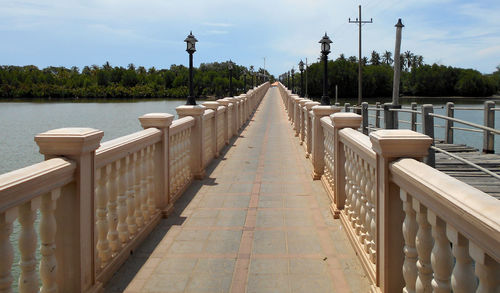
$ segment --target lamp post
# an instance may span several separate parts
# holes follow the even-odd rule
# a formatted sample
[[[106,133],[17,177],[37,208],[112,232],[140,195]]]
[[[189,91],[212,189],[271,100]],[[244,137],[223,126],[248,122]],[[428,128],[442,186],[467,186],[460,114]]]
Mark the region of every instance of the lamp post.
[[[255,77],[254,70],[253,66],[250,67],[252,79],[252,88],[256,87],[255,86]]]
[[[233,96],[232,81],[232,73],[233,67],[232,62],[230,59],[228,67],[229,71],[229,96],[231,97]]]
[[[291,70],[292,85],[291,90],[292,88],[292,93],[295,93],[294,86],[294,75],[295,71],[293,67]]]
[[[303,76],[304,66],[304,62],[301,60],[298,65],[299,65],[300,75],[300,94],[303,98],[304,97],[303,82]]]
[[[193,36],[192,31],[190,33],[184,41],[186,42],[187,47],[186,51],[188,52],[189,56],[189,95],[187,99],[186,105],[196,105],[195,96],[194,98],[193,89],[193,53],[196,51],[195,44],[198,40]]]
[[[327,70],[328,57],[327,57],[330,52],[330,45],[332,42],[325,32],[325,34],[319,42],[321,45],[321,51],[323,59],[324,64],[323,83],[323,95],[321,98],[321,105],[330,105],[330,100],[328,96],[328,68]]]
[[[244,91],[246,94],[247,90],[247,71],[245,68],[244,73]]]

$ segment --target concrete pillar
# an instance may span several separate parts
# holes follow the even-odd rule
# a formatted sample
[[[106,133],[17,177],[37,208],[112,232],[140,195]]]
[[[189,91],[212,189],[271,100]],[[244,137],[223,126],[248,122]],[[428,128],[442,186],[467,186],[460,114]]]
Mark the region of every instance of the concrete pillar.
[[[332,106],[315,106],[311,108],[313,113],[312,134],[312,156],[313,172],[312,176],[314,180],[319,180],[324,172],[324,137],[323,130],[320,119],[323,117],[342,111],[340,107]]]
[[[381,288],[381,292],[401,292],[404,286],[404,280],[402,270],[404,259],[404,242],[402,230],[402,225],[404,218],[404,213],[399,188],[398,186],[391,182],[389,169],[390,163],[400,158],[414,158],[420,160],[427,155],[427,152],[432,142],[431,138],[425,135],[409,130],[381,130],[370,133],[370,139],[372,143],[372,148],[376,154],[377,213],[376,268],[376,272],[377,286]]]
[[[305,106],[306,110],[306,114],[305,118],[307,121],[306,125],[305,132],[307,132],[307,136],[305,137],[306,149],[306,153],[304,157],[309,158],[312,151],[312,116],[311,112],[313,107],[321,104],[319,102],[315,102],[309,101],[311,102],[306,102]]]
[[[208,101],[210,102],[205,102],[201,105],[205,106],[208,109],[210,109],[214,111],[214,116],[212,126],[213,126],[212,131],[212,147],[211,145],[214,155],[214,157],[217,158],[219,157],[219,153],[217,149],[218,141],[218,134],[217,136],[218,128],[218,120],[217,122],[218,107],[221,105],[217,102],[213,101]]]
[[[97,291],[101,284],[96,283],[95,261],[96,249],[94,242],[95,211],[94,207],[95,175],[95,151],[99,146],[104,133],[99,130],[88,128],[61,128],[39,134],[34,138],[41,152],[47,159],[64,156],[78,164],[75,173],[75,181],[62,188],[61,195],[57,202],[55,218],[65,220],[57,222],[56,245],[57,249],[55,251],[58,264],[57,284],[60,292],[84,292]]]
[[[305,104],[311,100],[307,99],[302,99],[299,103],[300,112],[299,117],[300,124],[299,133],[300,136],[299,137],[300,143],[302,146],[305,138],[305,114],[306,116],[305,109]]]
[[[173,210],[173,202],[170,196],[170,164],[169,151],[170,147],[169,142],[169,130],[174,118],[173,114],[161,113],[150,113],[139,117],[140,124],[144,129],[151,128],[156,128],[162,131],[162,139],[160,147],[156,148],[154,156],[155,162],[155,192],[156,204],[162,213],[163,216],[168,216]]]
[[[357,129],[361,126],[362,117],[354,113],[336,113],[330,116],[334,129],[334,167],[335,197],[330,210],[333,211],[334,218],[339,218],[340,211],[344,208],[346,198],[345,189],[345,158],[346,158],[343,146],[340,141],[339,131],[345,128],[350,128]]]
[[[203,179],[205,176],[205,170],[203,164],[204,160],[204,156],[203,125],[203,115],[206,108],[200,105],[184,105],[176,108],[177,113],[180,118],[188,116],[192,116],[195,120],[195,124],[191,131],[191,168],[193,175],[195,179]]]
[[[225,107],[224,120],[224,134],[225,144],[228,145],[229,145],[229,140],[231,136],[230,131],[231,133],[230,127],[231,121],[229,121],[229,113],[230,109],[229,106],[231,103],[231,102],[225,99],[221,99],[217,100],[217,102]]]

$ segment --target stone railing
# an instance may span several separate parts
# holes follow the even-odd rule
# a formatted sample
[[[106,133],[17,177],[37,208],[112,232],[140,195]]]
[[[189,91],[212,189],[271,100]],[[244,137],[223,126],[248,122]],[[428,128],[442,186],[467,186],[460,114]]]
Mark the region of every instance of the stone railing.
[[[432,138],[409,130],[381,130],[373,132],[368,136],[358,131],[363,117],[353,113],[336,113],[326,116],[327,111],[336,112],[339,108],[328,106],[313,106],[310,112],[313,121],[319,117],[320,123],[312,123],[312,149],[313,178],[321,180],[332,201],[330,208],[334,217],[340,219],[351,242],[373,286],[373,292],[500,292],[500,201],[421,162],[428,153]],[[292,113],[298,103],[302,111],[306,111],[308,102],[302,104],[280,84],[280,89],[285,107],[292,123],[304,123]]]
[[[46,161],[15,171],[0,175],[0,292],[11,292],[13,288],[12,266],[14,259],[14,248],[20,253],[20,274],[16,289],[20,292],[98,292],[132,252],[159,222],[160,218],[171,213],[175,202],[195,178],[203,178],[207,164],[218,155],[249,119],[269,88],[269,83],[265,83],[241,96],[203,103],[207,106],[179,106],[177,111],[180,118],[175,120],[173,115],[164,113],[154,113],[141,116],[139,120],[144,130],[102,143],[103,131],[86,128],[66,128],[53,130],[37,135],[35,139]],[[16,218],[20,225],[14,225]],[[19,230],[13,234],[14,227]]]

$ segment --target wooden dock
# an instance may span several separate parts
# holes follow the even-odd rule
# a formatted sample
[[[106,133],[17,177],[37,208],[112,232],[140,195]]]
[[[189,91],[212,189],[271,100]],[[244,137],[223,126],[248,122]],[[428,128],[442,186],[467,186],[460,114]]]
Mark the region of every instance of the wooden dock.
[[[500,200],[500,180],[493,177],[471,166],[457,160],[443,153],[436,152],[436,169],[437,169],[490,195]],[[500,154],[485,154],[470,146],[453,144],[436,143],[436,147],[437,147],[461,157],[491,171],[500,175]]]

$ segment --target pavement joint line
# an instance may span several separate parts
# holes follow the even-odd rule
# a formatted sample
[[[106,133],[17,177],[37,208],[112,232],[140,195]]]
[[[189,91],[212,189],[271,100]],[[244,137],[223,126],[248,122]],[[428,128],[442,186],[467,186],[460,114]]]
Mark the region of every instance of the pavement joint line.
[[[237,258],[230,291],[234,293],[239,292],[245,292],[247,282],[250,263],[250,256],[252,252],[252,247],[254,239],[254,231],[243,231],[242,238],[240,244],[239,254],[248,254],[248,258]],[[253,207],[257,208],[259,200],[259,195],[261,188],[261,184],[264,168],[264,156],[269,137],[269,132],[270,126],[268,122],[266,125],[260,152],[259,157],[259,165],[252,190],[249,207]],[[255,227],[256,223],[257,211],[252,209],[247,211],[246,225],[249,227]],[[267,92],[263,100],[269,99],[269,91]],[[263,103],[260,103],[259,108],[263,107]],[[262,111],[258,115],[264,115]]]

